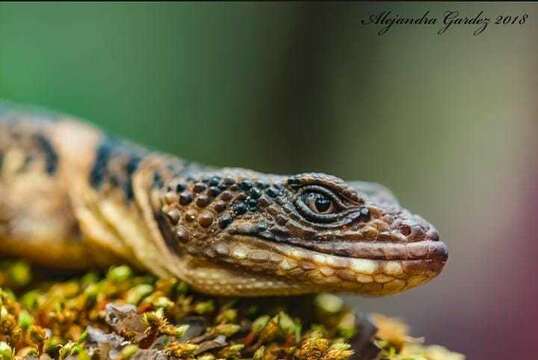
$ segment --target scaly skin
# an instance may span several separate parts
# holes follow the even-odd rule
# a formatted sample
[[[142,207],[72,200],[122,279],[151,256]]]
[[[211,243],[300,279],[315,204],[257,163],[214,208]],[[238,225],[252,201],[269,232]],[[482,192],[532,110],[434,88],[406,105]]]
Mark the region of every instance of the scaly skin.
[[[288,176],[269,175],[237,168],[216,169],[202,166],[106,137],[100,131],[64,115],[24,112],[13,106],[0,104],[0,248],[4,254],[22,256],[42,264],[65,268],[84,268],[107,265],[126,261],[163,277],[176,276],[202,292],[221,295],[250,296],[303,294],[323,291],[356,293],[364,295],[386,295],[400,292],[427,282],[440,273],[447,259],[447,250],[434,227],[418,216],[401,207],[389,191],[377,184],[361,182],[347,182],[330,175],[311,173]]]

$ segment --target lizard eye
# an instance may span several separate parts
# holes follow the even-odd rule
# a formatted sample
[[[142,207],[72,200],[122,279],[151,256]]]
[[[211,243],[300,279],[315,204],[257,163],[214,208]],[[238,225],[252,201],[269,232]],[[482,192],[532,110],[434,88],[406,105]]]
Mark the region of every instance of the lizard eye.
[[[331,222],[337,219],[341,210],[345,208],[341,201],[331,191],[319,186],[309,186],[302,189],[295,202],[296,207],[303,217],[310,221],[319,222]]]
[[[333,202],[330,198],[323,194],[314,192],[307,192],[302,195],[303,202],[307,205],[309,209],[315,212],[322,214],[332,213],[335,207]]]

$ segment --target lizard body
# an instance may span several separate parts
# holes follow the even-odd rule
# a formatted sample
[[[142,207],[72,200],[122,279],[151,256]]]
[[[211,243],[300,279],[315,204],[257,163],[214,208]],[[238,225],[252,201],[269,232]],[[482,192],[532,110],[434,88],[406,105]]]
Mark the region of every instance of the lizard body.
[[[127,142],[110,138],[97,129],[66,115],[21,110],[13,106],[0,104],[0,252],[5,255],[22,256],[40,264],[71,269],[106,266],[126,261],[162,277],[175,276],[185,281],[197,290],[211,294],[249,296],[302,294],[322,291],[349,292],[367,295],[386,295],[400,292],[427,282],[440,273],[447,259],[447,251],[434,227],[418,216],[401,207],[391,193],[380,185],[363,182],[346,182],[330,175],[311,173],[288,176],[273,175],[237,168],[216,169],[185,161],[173,156],[151,151]]]

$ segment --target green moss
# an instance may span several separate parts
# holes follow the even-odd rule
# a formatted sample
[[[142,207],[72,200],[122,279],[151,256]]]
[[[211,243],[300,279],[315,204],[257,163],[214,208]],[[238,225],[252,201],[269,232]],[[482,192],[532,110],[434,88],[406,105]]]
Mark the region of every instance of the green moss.
[[[264,299],[236,299],[213,297],[191,292],[186,284],[174,279],[159,279],[143,274],[137,274],[127,266],[113,267],[105,274],[91,273],[57,282],[29,282],[32,276],[30,267],[24,263],[4,261],[0,263],[0,282],[4,289],[0,291],[0,359],[26,359],[35,358],[76,359],[106,358],[113,355],[119,359],[175,358],[204,360],[253,358],[267,360],[286,359],[309,360],[347,360],[355,353],[362,360],[374,359],[413,360],[460,360],[464,357],[438,346],[424,346],[408,335],[406,326],[399,321],[379,315],[361,318],[348,309],[340,298],[334,295],[322,294],[316,297],[292,298],[275,301]]]
[[[3,341],[1,341],[0,344],[0,359],[3,360],[8,360],[13,358],[13,351],[10,345]]]

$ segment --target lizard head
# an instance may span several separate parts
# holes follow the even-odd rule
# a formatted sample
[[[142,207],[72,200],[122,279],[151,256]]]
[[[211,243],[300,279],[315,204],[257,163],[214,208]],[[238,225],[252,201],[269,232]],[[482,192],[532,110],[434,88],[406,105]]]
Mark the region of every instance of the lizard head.
[[[388,295],[415,287],[430,280],[440,273],[447,259],[447,248],[439,239],[436,229],[420,217],[400,207],[390,192],[379,185],[359,182],[347,183],[337,177],[316,173],[310,173],[291,176],[267,175],[240,169],[224,169],[216,172],[205,172],[185,178],[177,178],[164,188],[161,196],[162,208],[161,230],[165,233],[168,246],[176,255],[188,257],[188,270],[194,287],[205,292],[229,295],[275,295],[308,293],[324,291],[358,293],[364,295]]]

